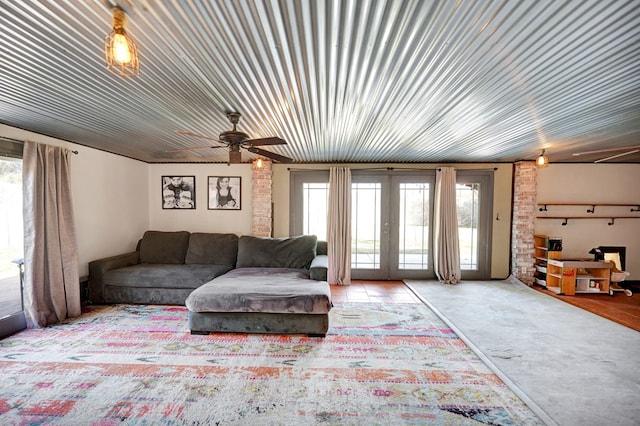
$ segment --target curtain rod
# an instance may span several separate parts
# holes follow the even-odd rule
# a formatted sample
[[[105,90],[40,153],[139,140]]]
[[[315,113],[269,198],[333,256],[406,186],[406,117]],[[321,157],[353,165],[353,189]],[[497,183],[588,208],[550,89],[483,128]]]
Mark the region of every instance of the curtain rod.
[[[492,167],[494,168],[478,169],[457,169],[455,170],[464,171],[486,171],[491,170],[496,171],[499,169],[496,167]],[[441,171],[441,167],[437,168],[434,170]]]
[[[0,140],[3,140],[9,142],[24,144],[25,141],[17,139],[15,139],[3,136],[0,136]],[[79,151],[75,150],[69,150],[71,152],[74,154],[78,155],[79,153]],[[69,149],[65,148],[61,147],[61,148],[65,149]],[[40,142],[35,142],[38,143]]]
[[[352,171],[365,170],[384,170],[388,171],[401,170],[422,171],[431,170],[435,170],[440,171],[441,167],[433,169],[429,169],[412,167],[371,167],[369,168],[353,168]],[[456,170],[465,171],[484,171],[491,170],[496,171],[498,170],[497,166],[492,168],[476,169],[466,169],[462,168]],[[325,171],[328,169],[314,169],[292,168],[287,168],[288,171]]]
[[[16,139],[10,138],[4,136],[0,136],[0,139],[10,142],[15,142],[24,143],[24,141]]]

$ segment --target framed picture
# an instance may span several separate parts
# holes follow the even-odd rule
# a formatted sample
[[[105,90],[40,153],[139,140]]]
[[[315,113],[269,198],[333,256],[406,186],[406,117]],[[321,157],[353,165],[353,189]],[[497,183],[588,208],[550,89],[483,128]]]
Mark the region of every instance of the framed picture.
[[[196,209],[195,176],[162,176],[162,209]]]
[[[217,176],[208,176],[208,209],[212,210],[216,209],[233,210],[241,210],[241,177]]]

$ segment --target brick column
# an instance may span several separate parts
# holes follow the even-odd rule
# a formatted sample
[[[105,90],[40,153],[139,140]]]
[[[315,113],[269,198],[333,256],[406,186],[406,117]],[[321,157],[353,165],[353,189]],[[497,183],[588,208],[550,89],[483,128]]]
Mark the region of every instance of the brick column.
[[[253,236],[262,237],[272,237],[272,199],[271,195],[272,187],[272,162],[267,160],[262,160],[262,167],[258,168],[256,164],[257,160],[252,163],[253,175],[253,219],[252,230]]]
[[[533,255],[536,209],[537,193],[537,169],[534,162],[524,161],[515,163],[514,174],[514,194],[511,251],[511,270],[513,275],[521,281],[532,286],[535,269]]]

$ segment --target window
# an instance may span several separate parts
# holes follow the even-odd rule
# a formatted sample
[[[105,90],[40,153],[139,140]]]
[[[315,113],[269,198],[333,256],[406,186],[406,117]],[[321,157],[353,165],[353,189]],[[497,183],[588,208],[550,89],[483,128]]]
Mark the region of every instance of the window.
[[[302,186],[303,198],[303,234],[308,235],[315,235],[322,240],[326,240],[327,236],[327,217],[328,205],[329,183],[315,182],[303,182]]]
[[[386,170],[353,170],[352,175],[352,279],[371,279],[434,278],[431,247],[433,246],[431,227],[433,203],[432,189],[435,179],[435,170],[390,171]],[[490,279],[490,247],[492,202],[493,198],[493,171],[459,170],[457,174],[456,196],[461,267],[463,279]],[[291,235],[312,234],[326,240],[329,185],[329,171],[310,171],[306,172],[291,172]]]
[[[23,232],[23,215],[22,211],[23,203],[22,178],[22,145],[0,139],[0,291],[0,337],[6,336],[26,327],[26,323],[23,311],[22,288],[22,263],[24,243]]]
[[[460,265],[462,270],[478,270],[478,253],[479,249],[478,245],[479,205],[480,184],[476,183],[468,184],[456,184],[456,197],[460,255]]]

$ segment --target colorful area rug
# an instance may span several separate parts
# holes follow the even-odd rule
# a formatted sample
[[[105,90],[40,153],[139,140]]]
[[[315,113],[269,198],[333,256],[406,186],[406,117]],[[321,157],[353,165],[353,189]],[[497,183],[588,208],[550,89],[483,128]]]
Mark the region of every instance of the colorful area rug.
[[[27,330],[0,341],[0,425],[156,425],[199,425],[250,424],[254,425],[355,424],[444,424],[537,425],[543,422],[426,306],[419,304],[341,304],[332,309],[330,332],[324,339],[297,335],[214,334],[207,336],[191,336],[187,327],[187,312],[185,307],[123,305],[89,307],[81,317],[48,328]]]

